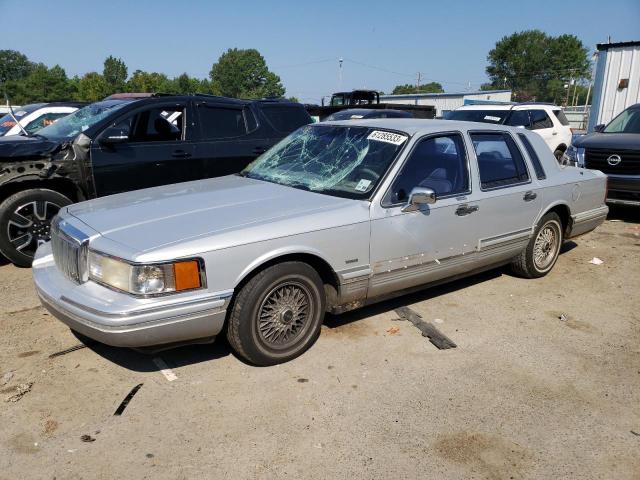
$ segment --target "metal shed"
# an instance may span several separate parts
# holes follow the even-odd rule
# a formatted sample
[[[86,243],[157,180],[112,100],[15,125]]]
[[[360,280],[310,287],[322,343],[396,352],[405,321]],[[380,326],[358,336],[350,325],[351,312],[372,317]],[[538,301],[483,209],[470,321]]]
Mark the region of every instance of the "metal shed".
[[[597,60],[594,84],[594,92],[588,126],[588,131],[592,132],[597,124],[606,124],[627,107],[640,102],[640,40],[630,42],[597,44]]]
[[[494,102],[511,102],[511,90],[487,90],[483,91],[452,93],[435,93],[413,94],[387,95],[380,95],[380,101],[384,103],[410,104],[423,105],[433,105],[436,109],[436,116],[441,117],[447,112],[455,109],[467,103],[474,103],[483,101]]]

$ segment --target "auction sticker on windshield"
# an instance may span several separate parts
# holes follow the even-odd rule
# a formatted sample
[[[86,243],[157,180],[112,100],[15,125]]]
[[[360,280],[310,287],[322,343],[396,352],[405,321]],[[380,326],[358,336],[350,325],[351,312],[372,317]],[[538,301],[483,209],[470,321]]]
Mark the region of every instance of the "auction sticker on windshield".
[[[356,186],[355,189],[357,191],[363,192],[367,190],[367,188],[372,184],[371,180],[365,179],[361,179]]]
[[[379,131],[375,130],[368,135],[367,140],[373,140],[380,141],[397,145],[401,145],[408,137],[404,135],[399,134],[385,131]]]

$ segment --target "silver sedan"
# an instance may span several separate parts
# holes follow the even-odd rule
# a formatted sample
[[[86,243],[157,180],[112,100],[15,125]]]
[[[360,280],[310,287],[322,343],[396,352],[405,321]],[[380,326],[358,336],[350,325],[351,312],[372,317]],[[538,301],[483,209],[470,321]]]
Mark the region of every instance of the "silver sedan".
[[[563,240],[592,230],[604,221],[606,178],[601,172],[559,165],[541,137],[525,130],[477,123],[404,119],[320,123],[303,127],[279,143],[237,175],[135,191],[64,207],[54,222],[51,242],[39,247],[33,266],[34,280],[42,302],[53,315],[79,333],[110,345],[136,347],[211,340],[224,331],[235,352],[252,364],[267,365],[287,361],[303,353],[318,337],[325,312],[341,313],[395,295],[509,263],[516,274],[529,278],[546,276],[556,262]]]

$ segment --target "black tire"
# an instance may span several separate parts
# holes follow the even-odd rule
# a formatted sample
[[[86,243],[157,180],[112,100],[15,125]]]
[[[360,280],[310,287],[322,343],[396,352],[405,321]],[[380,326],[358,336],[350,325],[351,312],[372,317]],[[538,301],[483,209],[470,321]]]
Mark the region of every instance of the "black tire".
[[[556,159],[559,163],[562,163],[564,154],[565,152],[564,150],[559,148],[554,151],[554,155]]]
[[[227,326],[227,338],[231,346],[238,355],[253,365],[266,366],[285,362],[297,357],[306,351],[317,340],[324,316],[326,299],[322,280],[316,271],[309,265],[301,262],[284,262],[267,268],[257,274],[246,283],[234,299]]]
[[[30,267],[38,244],[50,240],[50,228],[51,220],[61,208],[72,203],[69,198],[55,191],[46,189],[30,189],[13,194],[0,203],[0,253],[17,266],[24,267]]]
[[[511,269],[518,275],[527,278],[538,278],[544,276],[552,269],[556,262],[563,242],[563,226],[560,218],[555,212],[550,212],[543,216],[539,222],[534,234],[530,240],[525,250],[511,262]]]

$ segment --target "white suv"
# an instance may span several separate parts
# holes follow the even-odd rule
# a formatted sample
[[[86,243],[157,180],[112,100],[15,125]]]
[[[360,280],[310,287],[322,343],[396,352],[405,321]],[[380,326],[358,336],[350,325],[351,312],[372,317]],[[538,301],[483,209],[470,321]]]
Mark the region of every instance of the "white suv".
[[[539,134],[545,141],[558,160],[562,159],[563,154],[571,143],[572,133],[569,122],[561,108],[553,104],[531,103],[522,103],[518,104],[484,104],[463,106],[446,114],[445,118],[451,120],[468,121],[507,125],[526,128]]]

